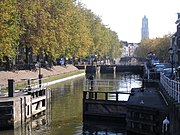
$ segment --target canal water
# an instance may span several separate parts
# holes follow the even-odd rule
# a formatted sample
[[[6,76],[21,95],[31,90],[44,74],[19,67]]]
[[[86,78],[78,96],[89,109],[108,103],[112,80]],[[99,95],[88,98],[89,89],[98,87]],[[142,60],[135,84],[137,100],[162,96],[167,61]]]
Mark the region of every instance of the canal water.
[[[120,127],[115,124],[111,123],[89,122],[83,122],[82,117],[82,92],[85,87],[85,77],[80,77],[78,78],[61,83],[51,86],[52,92],[52,98],[50,102],[49,109],[44,116],[37,118],[25,125],[16,129],[17,130],[0,131],[0,135],[83,135],[94,135],[92,134],[103,135],[107,134],[110,135],[126,135],[125,127]],[[131,88],[141,87],[142,83],[140,76],[128,73],[124,73],[120,74],[102,74],[96,75],[95,79],[100,79],[119,80],[118,89],[116,90],[125,90],[123,91],[131,90]],[[127,100],[129,97],[122,98],[122,100]]]

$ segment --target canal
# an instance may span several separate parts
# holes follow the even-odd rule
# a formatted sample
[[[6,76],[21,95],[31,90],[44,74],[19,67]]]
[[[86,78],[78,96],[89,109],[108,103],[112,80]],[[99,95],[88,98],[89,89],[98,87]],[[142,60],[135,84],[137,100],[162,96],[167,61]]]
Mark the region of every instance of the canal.
[[[49,109],[44,116],[38,118],[19,128],[15,130],[1,131],[0,134],[5,135],[78,135],[85,134],[83,135],[99,134],[103,135],[105,134],[112,135],[116,134],[121,135],[126,135],[125,127],[120,127],[115,124],[111,123],[83,122],[82,117],[82,92],[85,87],[85,76],[78,78],[61,83],[51,86],[52,92],[52,97],[51,102],[49,106]],[[123,91],[131,90],[131,88],[141,87],[142,83],[140,76],[128,73],[120,73],[118,74],[102,74],[96,75],[95,79],[102,79],[119,80],[118,86],[118,90]],[[127,100],[129,97],[122,97],[122,100]]]

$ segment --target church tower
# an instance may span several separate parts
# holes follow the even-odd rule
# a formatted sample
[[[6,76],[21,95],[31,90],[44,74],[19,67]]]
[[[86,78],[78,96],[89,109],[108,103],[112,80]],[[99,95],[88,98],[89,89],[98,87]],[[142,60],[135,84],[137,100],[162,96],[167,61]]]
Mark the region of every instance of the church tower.
[[[141,33],[141,40],[146,39],[150,38],[149,37],[149,32],[148,23],[148,19],[145,15],[142,20],[142,24]]]

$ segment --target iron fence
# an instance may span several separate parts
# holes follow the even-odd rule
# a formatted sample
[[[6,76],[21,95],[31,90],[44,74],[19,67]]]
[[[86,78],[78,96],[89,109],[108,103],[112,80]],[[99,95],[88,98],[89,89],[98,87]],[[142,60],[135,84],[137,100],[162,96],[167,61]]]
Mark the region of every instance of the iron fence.
[[[162,72],[160,75],[160,82],[170,97],[172,97],[174,100],[175,101],[179,103],[180,103],[180,82],[176,81],[177,80],[172,80],[164,75]]]

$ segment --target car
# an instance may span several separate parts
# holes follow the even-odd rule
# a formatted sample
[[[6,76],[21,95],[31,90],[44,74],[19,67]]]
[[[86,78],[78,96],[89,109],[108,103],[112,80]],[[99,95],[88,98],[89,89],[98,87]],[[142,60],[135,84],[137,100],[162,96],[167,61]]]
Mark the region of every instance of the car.
[[[166,68],[164,64],[156,64],[154,68],[154,71],[157,72],[163,72],[165,68]]]
[[[165,68],[163,72],[165,76],[170,77],[172,76],[172,68]],[[175,74],[175,68],[173,68],[173,74]]]

